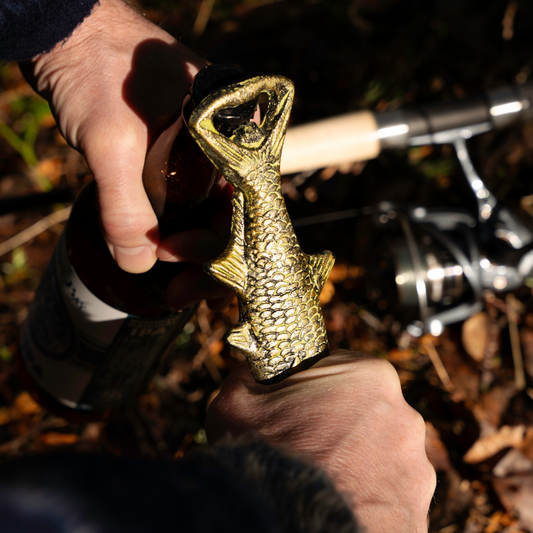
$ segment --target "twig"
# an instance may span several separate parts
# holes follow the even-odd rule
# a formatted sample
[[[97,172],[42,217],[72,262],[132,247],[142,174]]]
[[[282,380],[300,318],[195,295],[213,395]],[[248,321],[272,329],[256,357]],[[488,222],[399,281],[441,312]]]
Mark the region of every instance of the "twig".
[[[209,351],[212,345],[223,337],[228,328],[224,325],[222,325],[213,332],[205,341],[200,349],[195,356],[193,362],[193,366],[194,370],[199,370],[207,357],[209,355]]]
[[[0,453],[13,453],[18,451],[23,446],[45,430],[55,428],[65,427],[68,423],[63,419],[55,417],[42,421],[17,438],[0,446]]]
[[[508,3],[502,22],[502,38],[505,40],[512,40],[514,33],[514,22],[516,13],[518,9],[518,4],[515,0]]]
[[[507,315],[513,360],[515,371],[515,386],[518,390],[522,390],[526,387],[526,382],[524,370],[523,359],[521,349],[517,322],[518,322],[517,302],[514,294],[510,293],[506,296],[507,310]]]
[[[70,206],[50,214],[31,226],[4,242],[0,244],[0,256],[5,254],[20,246],[53,226],[68,219],[71,210]]]
[[[208,354],[203,361],[206,368],[217,386],[221,385],[223,381],[223,377],[218,368],[212,357]]]
[[[214,6],[215,0],[202,0],[196,19],[194,23],[192,32],[195,38],[198,38],[202,36],[209,21]]]
[[[453,392],[455,388],[451,380],[447,371],[444,366],[436,349],[432,342],[428,340],[425,340],[422,345],[425,349],[434,367],[437,374],[443,385],[448,392]]]

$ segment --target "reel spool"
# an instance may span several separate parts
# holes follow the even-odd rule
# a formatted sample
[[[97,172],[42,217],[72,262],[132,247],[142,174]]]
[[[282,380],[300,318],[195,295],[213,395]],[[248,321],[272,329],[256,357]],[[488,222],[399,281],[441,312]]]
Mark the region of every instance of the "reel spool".
[[[378,274],[388,278],[389,296],[392,279],[395,293],[395,310],[409,333],[417,337],[428,331],[438,336],[447,324],[464,320],[482,308],[482,291],[479,261],[479,252],[473,228],[477,223],[468,212],[462,211],[429,210],[422,207],[406,209],[384,202],[378,205],[375,221],[388,232],[379,257],[382,271]],[[382,270],[386,264],[387,274]]]
[[[469,212],[460,210],[427,209],[423,207],[405,208],[383,201],[376,210],[374,222],[387,232],[380,246],[374,275],[384,294],[393,301],[394,311],[408,332],[417,338],[427,331],[436,336],[440,335],[446,325],[465,320],[483,308],[482,296],[484,291],[505,292],[518,289],[533,269],[533,249],[525,247],[516,264],[499,264],[480,251],[479,224]],[[494,238],[499,233],[491,232]]]

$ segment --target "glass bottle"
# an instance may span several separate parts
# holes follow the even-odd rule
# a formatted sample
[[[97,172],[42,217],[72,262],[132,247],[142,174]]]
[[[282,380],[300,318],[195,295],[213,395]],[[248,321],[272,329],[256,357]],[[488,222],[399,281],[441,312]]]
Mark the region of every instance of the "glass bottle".
[[[100,231],[95,183],[91,182],[81,192],[75,202],[69,220],[56,248],[22,328],[18,366],[23,384],[42,405],[59,415],[74,420],[96,419],[124,403],[142,388],[160,362],[172,349],[178,336],[195,311],[194,307],[175,312],[167,306],[165,296],[167,285],[176,274],[188,265],[157,261],[153,268],[142,274],[127,273],[118,267],[110,253]],[[198,73],[183,101],[181,116],[154,141],[148,151],[143,172],[143,184],[159,221],[161,237],[186,229],[201,226],[201,212],[209,211],[209,192],[218,179],[215,169],[189,134],[186,121],[192,109],[206,96],[218,88],[242,78],[242,72],[234,67],[223,65],[210,65]],[[255,110],[248,107],[230,114],[225,121],[229,131],[244,121],[249,121]]]

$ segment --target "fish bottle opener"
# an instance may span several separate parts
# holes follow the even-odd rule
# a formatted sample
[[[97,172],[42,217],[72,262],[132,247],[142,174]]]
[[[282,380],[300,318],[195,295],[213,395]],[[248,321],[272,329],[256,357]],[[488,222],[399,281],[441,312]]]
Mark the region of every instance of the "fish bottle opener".
[[[329,353],[327,334],[318,296],[334,264],[334,254],[328,251],[309,256],[300,249],[281,191],[280,166],[281,153],[294,94],[292,81],[279,76],[257,76],[228,86],[209,95],[194,109],[189,120],[189,129],[193,137],[210,160],[234,187],[231,237],[226,249],[218,258],[203,265],[206,272],[236,293],[239,304],[239,323],[226,335],[226,343],[245,355],[255,379],[262,383],[273,383],[309,366]],[[216,130],[216,116],[223,110],[230,110],[254,100],[263,92],[268,96],[268,105],[260,125],[253,122],[242,124],[228,137]]]

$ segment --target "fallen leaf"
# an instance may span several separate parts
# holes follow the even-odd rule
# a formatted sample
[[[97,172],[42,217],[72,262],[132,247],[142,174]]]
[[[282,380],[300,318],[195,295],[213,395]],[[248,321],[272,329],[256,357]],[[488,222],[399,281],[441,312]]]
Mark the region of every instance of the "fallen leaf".
[[[481,462],[493,456],[500,451],[508,447],[518,447],[523,444],[526,428],[523,424],[516,426],[503,426],[495,433],[477,440],[473,445],[466,453],[463,458],[466,463],[473,464]]]
[[[62,172],[63,159],[59,156],[56,156],[44,159],[39,162],[38,169],[41,174],[45,176],[51,181],[53,185],[58,185]]]
[[[516,475],[533,474],[533,461],[527,457],[520,449],[511,449],[496,465],[493,469],[493,474],[497,477],[503,478],[512,475]]]
[[[492,387],[489,391],[483,394],[479,401],[472,409],[473,414],[480,427],[481,434],[480,437],[484,437],[493,434],[500,425],[502,416],[508,408],[511,398],[515,395],[516,391],[513,382],[509,381],[506,383]]]
[[[335,293],[335,288],[333,284],[330,280],[327,280],[323,287],[323,288],[319,296],[320,304],[324,305],[330,302],[333,297]]]
[[[488,315],[484,312],[480,312],[471,317],[463,323],[462,332],[462,343],[465,350],[475,361],[480,362],[483,360],[489,336],[489,329],[490,323]]]
[[[533,427],[529,427],[527,431],[523,442],[520,449],[525,456],[533,461]]]
[[[441,440],[439,432],[430,422],[426,422],[426,438],[425,445],[428,458],[437,473],[439,481],[435,495],[436,499],[442,501],[441,505],[434,507],[431,512],[431,519],[432,523],[439,523],[448,524],[454,520],[456,516],[461,515],[464,511],[471,503],[473,497],[473,493],[470,484],[467,480],[463,480],[459,474],[452,466],[446,446]],[[446,531],[446,528],[439,530]]]
[[[355,265],[349,265],[345,263],[342,263],[334,265],[327,279],[333,283],[340,283],[347,279],[354,279],[360,277],[364,274],[364,270],[362,267]]]
[[[0,408],[0,426],[10,423],[13,419],[13,408],[11,407]]]
[[[391,349],[388,354],[388,359],[395,362],[408,361],[412,360],[415,354],[411,350]]]
[[[529,377],[533,377],[533,330],[529,328],[522,328],[520,331],[520,339],[522,348],[524,368]]]
[[[39,435],[36,439],[38,442],[47,446],[57,446],[70,445],[74,444],[79,440],[79,436],[75,434],[68,434],[56,432],[48,432]]]
[[[36,414],[42,411],[40,405],[36,403],[28,392],[24,391],[17,396],[14,403],[14,407],[22,414]]]
[[[484,528],[484,533],[500,533],[503,527],[507,526],[513,521],[509,514],[502,511],[498,510],[489,518],[488,523],[485,529]]]
[[[493,487],[497,494],[501,502],[510,514],[517,517],[519,526],[528,530],[533,530],[533,476],[513,476],[502,479],[498,478],[493,478]]]
[[[17,396],[12,406],[3,408],[0,409],[0,426],[7,424],[24,416],[40,413],[42,409],[33,399],[28,392],[24,391]]]
[[[211,356],[220,354],[220,353],[223,349],[225,345],[225,343],[221,340],[215,340],[209,347],[209,353]]]

